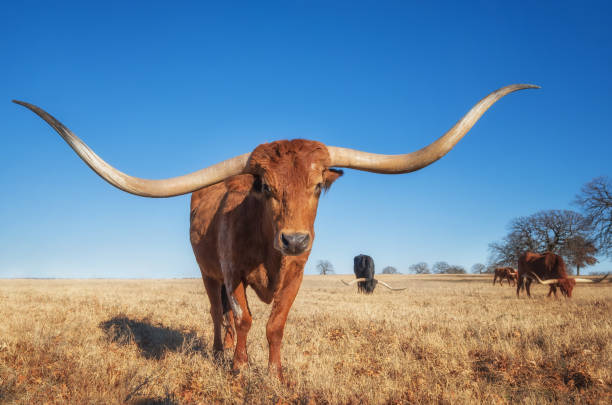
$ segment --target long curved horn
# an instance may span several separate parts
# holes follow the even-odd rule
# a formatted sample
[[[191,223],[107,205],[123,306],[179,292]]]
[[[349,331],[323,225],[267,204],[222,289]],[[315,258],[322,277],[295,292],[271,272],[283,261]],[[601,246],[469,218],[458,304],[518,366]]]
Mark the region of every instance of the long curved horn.
[[[515,84],[504,87],[493,92],[476,104],[468,113],[440,138],[431,144],[417,151],[406,154],[395,155],[375,154],[346,148],[327,146],[331,159],[331,166],[349,168],[383,174],[398,174],[412,172],[428,166],[442,157],[453,148],[472,127],[484,113],[488,109],[497,101],[508,94],[519,90],[540,88],[539,86],[528,84]]]
[[[170,197],[185,194],[222,181],[226,178],[240,173],[245,169],[250,153],[245,154],[235,157],[186,175],[162,180],[152,180],[133,177],[122,172],[111,166],[92,151],[86,144],[55,118],[37,106],[22,101],[12,100],[17,104],[24,106],[34,112],[49,124],[68,144],[89,167],[110,184],[128,193],[146,197]]]
[[[350,283],[349,281],[348,283],[343,280],[339,280],[343,283],[348,286],[349,286],[357,282],[367,281],[367,279],[365,278],[358,278],[354,280],[353,279]]]
[[[581,278],[572,278],[578,283],[599,283],[609,276],[609,273],[603,277],[598,280],[585,279]]]
[[[535,273],[531,272],[527,273],[526,272],[526,276],[532,279],[534,279],[539,282],[538,283],[546,285],[557,283],[560,279],[551,279],[543,280],[538,277]]]
[[[391,290],[397,291],[404,290],[408,287],[400,288],[396,288],[392,287],[386,283],[382,281],[377,279],[377,282],[381,284],[387,288]]]

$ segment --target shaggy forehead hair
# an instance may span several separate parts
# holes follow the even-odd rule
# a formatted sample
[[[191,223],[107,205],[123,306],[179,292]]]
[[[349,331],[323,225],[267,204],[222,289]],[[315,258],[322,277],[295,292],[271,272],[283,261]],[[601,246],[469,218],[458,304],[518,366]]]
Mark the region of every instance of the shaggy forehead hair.
[[[252,152],[249,162],[249,168],[248,172],[258,175],[269,174],[272,172],[279,173],[302,173],[307,175],[310,171],[312,163],[319,163],[323,169],[331,164],[329,153],[325,145],[319,142],[300,139],[295,140],[284,140],[260,145]]]

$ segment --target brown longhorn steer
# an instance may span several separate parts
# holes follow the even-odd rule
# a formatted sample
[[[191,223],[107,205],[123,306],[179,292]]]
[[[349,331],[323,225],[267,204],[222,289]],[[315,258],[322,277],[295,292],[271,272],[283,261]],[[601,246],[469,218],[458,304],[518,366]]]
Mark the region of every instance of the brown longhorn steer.
[[[565,298],[571,298],[573,289],[576,283],[597,283],[603,281],[608,275],[598,280],[594,280],[568,277],[565,264],[562,257],[551,252],[540,254],[530,252],[526,252],[519,257],[518,268],[517,297],[524,284],[528,296],[531,297],[530,292],[530,284],[534,280],[541,284],[548,285],[550,288],[547,296],[550,297],[552,293],[557,298],[557,286]]]
[[[508,284],[514,286],[517,278],[517,271],[510,267],[501,267],[499,268],[495,268],[494,273],[493,286],[498,279],[501,287],[503,280],[507,280]]]
[[[304,140],[280,141],[259,145],[250,153],[244,154],[190,174],[165,180],[149,180],[132,177],[110,166],[56,119],[41,109],[28,103],[15,101],[36,113],[56,130],[83,160],[98,174],[112,185],[132,194],[149,197],[169,197],[192,192],[190,238],[210,302],[214,329],[214,352],[221,352],[224,347],[221,336],[224,319],[226,328],[225,346],[233,346],[233,323],[237,335],[232,367],[236,370],[247,363],[246,340],[252,319],[246,296],[246,287],[251,286],[262,301],[273,304],[266,329],[269,346],[269,368],[274,375],[281,376],[280,347],[287,315],[301,284],[304,269],[314,238],[313,227],[320,195],[343,173],[333,167],[350,168],[384,174],[409,173],[425,167],[444,156],[471,128],[488,108],[505,95],[518,90],[539,87],[521,84],[504,87],[490,94],[479,102],[443,136],[425,148],[412,153],[397,155],[382,155],[325,145],[319,142]]]

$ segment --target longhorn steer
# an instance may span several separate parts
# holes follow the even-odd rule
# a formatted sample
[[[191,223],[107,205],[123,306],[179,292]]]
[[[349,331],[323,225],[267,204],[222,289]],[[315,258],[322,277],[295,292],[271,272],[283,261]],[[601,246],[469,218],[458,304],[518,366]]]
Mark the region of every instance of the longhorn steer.
[[[600,282],[608,276],[606,275],[597,281],[588,279],[568,277],[565,264],[562,257],[551,252],[540,254],[530,252],[526,252],[519,257],[518,268],[517,298],[524,283],[528,297],[531,297],[530,292],[531,281],[535,280],[541,284],[549,285],[550,288],[547,296],[550,297],[552,293],[557,298],[557,286],[566,298],[571,298],[573,289],[576,283],[595,283]]]
[[[334,166],[387,174],[409,173],[425,167],[444,156],[471,128],[488,108],[505,95],[518,90],[539,87],[521,84],[504,87],[490,94],[478,103],[443,136],[428,146],[415,152],[401,155],[381,155],[326,145],[318,142],[305,140],[280,141],[259,145],[250,153],[244,154],[190,174],[165,180],[146,180],[132,177],[110,166],[62,124],[40,108],[24,102],[15,101],[30,109],[51,125],[90,167],[112,185],[132,194],[149,197],[168,197],[191,193],[190,239],[210,302],[214,331],[213,349],[217,354],[223,350],[221,335],[224,316],[226,320],[226,346],[233,345],[231,319],[235,324],[237,335],[232,367],[237,370],[247,363],[246,338],[252,322],[251,312],[247,303],[246,288],[251,286],[261,300],[272,305],[266,331],[269,348],[269,370],[281,378],[280,347],[287,315],[301,284],[304,266],[308,258],[314,237],[313,227],[320,194],[343,174]]]
[[[507,280],[508,284],[516,285],[515,283],[517,276],[516,270],[510,267],[502,267],[498,268],[495,268],[494,273],[493,286],[498,279],[501,287],[503,280]]]
[[[372,294],[378,282],[374,277],[375,271],[375,267],[373,259],[370,256],[362,254],[354,257],[354,272],[355,276],[359,279],[365,279],[357,283],[358,289],[359,292],[368,294]]]
[[[354,272],[357,279],[347,283],[343,280],[340,281],[348,286],[358,282],[358,292],[368,294],[372,294],[376,286],[379,283],[387,288],[391,290],[403,290],[407,288],[394,288],[382,281],[374,278],[375,268],[373,259],[367,255],[359,255],[354,258]]]

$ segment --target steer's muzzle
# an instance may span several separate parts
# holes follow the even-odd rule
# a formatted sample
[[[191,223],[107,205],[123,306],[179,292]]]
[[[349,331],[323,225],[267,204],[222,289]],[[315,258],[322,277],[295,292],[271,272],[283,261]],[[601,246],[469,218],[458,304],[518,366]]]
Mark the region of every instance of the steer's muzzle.
[[[293,233],[281,232],[280,235],[280,245],[282,253],[288,255],[298,255],[302,253],[308,249],[310,244],[310,234],[306,232],[297,232]]]

